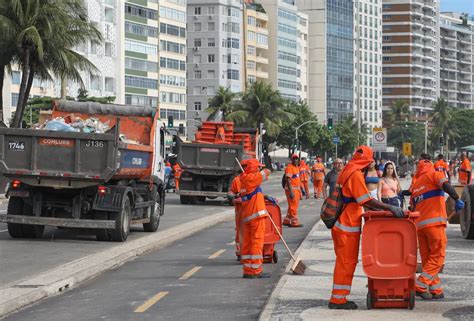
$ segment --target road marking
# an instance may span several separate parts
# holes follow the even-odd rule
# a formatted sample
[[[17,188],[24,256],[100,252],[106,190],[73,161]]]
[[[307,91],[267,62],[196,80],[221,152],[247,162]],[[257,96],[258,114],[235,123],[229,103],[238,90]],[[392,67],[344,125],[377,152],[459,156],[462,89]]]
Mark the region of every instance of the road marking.
[[[157,294],[145,302],[135,310],[133,311],[136,313],[142,313],[144,312],[160,300],[164,297],[170,292],[167,291],[163,291],[158,293]]]
[[[6,230],[0,230],[0,233],[8,231],[8,229],[4,229]]]
[[[235,243],[236,245],[235,240],[229,243],[226,243],[226,245],[235,245]]]
[[[195,266],[195,267],[183,274],[179,279],[180,280],[186,280],[188,279],[202,268],[201,266]]]
[[[222,249],[215,252],[215,253],[208,257],[208,259],[214,259],[216,258],[226,251],[225,249]]]
[[[310,204],[314,204],[316,202],[313,201],[311,202],[310,203]]]

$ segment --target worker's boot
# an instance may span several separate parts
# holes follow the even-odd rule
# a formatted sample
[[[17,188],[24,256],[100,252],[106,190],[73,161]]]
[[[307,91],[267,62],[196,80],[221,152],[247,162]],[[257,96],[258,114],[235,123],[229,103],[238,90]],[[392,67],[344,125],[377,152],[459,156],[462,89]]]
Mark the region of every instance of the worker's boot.
[[[354,310],[358,309],[358,307],[356,303],[352,301],[348,301],[345,303],[341,304],[337,304],[330,302],[329,302],[328,307],[329,309],[333,309],[350,310]]]
[[[266,278],[270,278],[271,277],[270,273],[261,272],[263,273],[253,275],[251,274],[243,274],[243,278],[252,279]]]
[[[418,292],[417,290],[416,295],[416,296],[420,297],[425,300],[431,300],[433,299],[433,295],[431,293],[427,292]]]

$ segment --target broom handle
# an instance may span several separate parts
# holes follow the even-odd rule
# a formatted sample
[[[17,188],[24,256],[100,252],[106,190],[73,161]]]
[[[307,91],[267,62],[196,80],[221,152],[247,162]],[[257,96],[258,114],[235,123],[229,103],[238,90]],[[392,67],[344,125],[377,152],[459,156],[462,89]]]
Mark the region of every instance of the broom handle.
[[[239,166],[242,172],[244,172],[244,170],[240,162],[236,156],[235,159]]]

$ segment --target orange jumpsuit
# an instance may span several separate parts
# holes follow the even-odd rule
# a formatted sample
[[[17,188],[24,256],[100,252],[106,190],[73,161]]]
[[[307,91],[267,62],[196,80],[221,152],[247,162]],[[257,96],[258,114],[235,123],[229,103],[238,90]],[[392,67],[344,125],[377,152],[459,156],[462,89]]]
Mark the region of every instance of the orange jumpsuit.
[[[445,231],[447,219],[445,200],[442,186],[447,180],[444,173],[435,171],[431,162],[426,162],[425,169],[418,177],[412,188],[411,203],[414,210],[420,212],[420,216],[415,222],[417,229],[418,240],[422,264],[422,272],[416,282],[416,292],[429,292],[434,295],[444,293],[438,275],[444,263],[446,252],[447,239]]]
[[[265,234],[265,217],[269,215],[265,206],[264,195],[260,186],[263,180],[268,180],[268,171],[258,171],[259,163],[257,159],[250,159],[245,161],[246,168],[244,172],[241,176],[241,188],[240,192],[242,203],[242,242],[240,250],[241,256],[241,261],[243,264],[243,275],[257,275],[262,273],[264,236]]]
[[[321,197],[322,193],[323,185],[325,174],[325,169],[323,164],[318,162],[316,162],[312,167],[313,182],[314,188],[314,195],[316,198]]]
[[[242,221],[241,219],[242,209],[242,202],[239,196],[240,196],[241,185],[240,176],[236,176],[232,181],[230,190],[229,194],[234,197],[235,219],[236,226],[235,229],[236,233],[235,236],[235,240],[236,256],[240,256],[241,225]]]
[[[472,182],[470,180],[468,183],[468,172],[471,172],[471,176],[472,174],[472,168],[470,163],[468,159],[466,157],[462,162],[458,172],[459,174],[459,183],[464,185],[468,185]]]
[[[215,139],[215,143],[217,143],[221,144],[226,142],[225,139],[225,129],[223,127],[219,127],[217,130],[216,136]]]
[[[173,165],[174,174],[175,182],[175,186],[176,190],[179,190],[179,187],[180,177],[182,173],[182,170],[178,163],[174,164],[176,165]]]
[[[300,172],[301,188],[305,190],[304,191],[307,199],[308,197],[309,199],[309,182],[308,184],[310,173],[311,175],[309,165],[307,164],[303,161],[301,161],[299,166]]]
[[[436,161],[434,165],[435,170],[444,173],[446,177],[448,177],[447,175],[449,171],[449,166],[445,161],[441,159],[441,160]]]
[[[283,222],[284,225],[294,226],[296,227],[300,225],[298,218],[298,210],[299,202],[301,198],[301,183],[299,175],[300,171],[299,167],[294,165],[291,162],[287,167],[285,171],[285,177],[289,178],[292,189],[294,195],[293,200],[290,196],[290,191],[288,187],[289,186],[285,186],[285,192],[288,203],[288,208],[287,215]]]

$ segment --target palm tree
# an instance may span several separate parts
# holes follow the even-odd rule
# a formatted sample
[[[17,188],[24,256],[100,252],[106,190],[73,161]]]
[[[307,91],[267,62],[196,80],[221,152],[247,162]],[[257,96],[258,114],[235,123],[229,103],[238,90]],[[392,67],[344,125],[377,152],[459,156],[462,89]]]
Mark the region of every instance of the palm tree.
[[[458,132],[457,128],[453,123],[453,112],[448,103],[444,98],[438,98],[436,102],[434,102],[433,107],[432,121],[434,125],[433,132],[434,137],[438,138],[443,137],[445,138],[445,142],[447,145],[449,137],[452,139],[458,137]]]
[[[91,24],[87,20],[87,12],[81,0],[63,0],[59,1],[43,0],[3,0],[0,6],[0,24],[2,31],[0,43],[8,41],[14,44],[14,52],[9,62],[17,63],[22,73],[18,103],[12,125],[19,128],[34,78],[47,79],[52,79],[51,73],[64,79],[81,80],[79,70],[92,70],[96,67],[86,59],[75,52],[70,48],[89,40],[94,41],[101,40],[100,32]]]
[[[389,119],[391,123],[406,121],[410,113],[409,105],[406,101],[401,99],[398,99],[392,103],[390,112],[389,113]]]
[[[261,81],[257,81],[244,93],[240,104],[236,106],[234,112],[231,113],[228,118],[240,125],[246,126],[254,128],[258,128],[260,123],[263,123],[266,130],[266,134],[270,137],[276,137],[279,133],[282,127],[284,121],[291,120],[293,116],[283,109],[285,103],[278,91],[274,91],[270,84]]]
[[[209,100],[209,107],[205,110],[210,114],[208,119],[213,119],[222,112],[222,119],[223,121],[227,120],[228,115],[232,113],[235,101],[239,94],[231,91],[230,87],[219,86],[218,90],[215,96]]]

